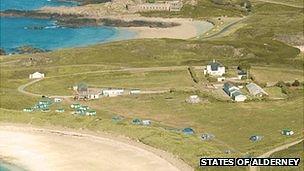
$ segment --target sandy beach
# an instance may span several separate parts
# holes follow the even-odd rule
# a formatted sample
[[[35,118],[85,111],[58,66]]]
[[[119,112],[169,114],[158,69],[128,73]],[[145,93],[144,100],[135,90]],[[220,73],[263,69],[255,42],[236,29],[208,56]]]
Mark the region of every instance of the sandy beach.
[[[178,26],[167,28],[160,28],[138,27],[132,27],[126,28],[137,33],[137,37],[135,38],[164,38],[183,39],[187,39],[194,38],[204,33],[213,28],[212,24],[206,21],[195,20],[178,18],[167,19],[159,18],[141,18],[141,20],[148,21],[152,21],[173,22],[181,24]]]
[[[97,136],[89,134],[79,133],[68,131],[61,131],[50,129],[43,129],[24,126],[22,127],[18,126],[0,125],[0,156],[10,162],[32,171],[50,170],[54,171],[69,170],[164,170],[168,171],[183,170],[192,170],[189,166],[177,159],[166,153],[150,147],[145,147],[145,145],[128,140],[120,141],[114,138],[112,139],[106,136],[104,137],[99,135]]]
[[[166,38],[181,39],[185,39],[194,38],[208,31],[213,28],[213,24],[209,22],[202,20],[194,20],[190,18],[171,18],[149,17],[143,17],[138,14],[118,12],[119,13],[111,13],[107,11],[105,5],[94,6],[86,5],[88,6],[66,7],[44,7],[40,9],[40,12],[47,13],[70,14],[78,15],[82,15],[86,18],[103,19],[108,19],[128,21],[132,21],[136,20],[139,21],[162,22],[168,22],[168,23],[172,22],[180,24],[179,26],[164,28],[137,27],[118,27],[125,29],[138,33],[135,38]]]

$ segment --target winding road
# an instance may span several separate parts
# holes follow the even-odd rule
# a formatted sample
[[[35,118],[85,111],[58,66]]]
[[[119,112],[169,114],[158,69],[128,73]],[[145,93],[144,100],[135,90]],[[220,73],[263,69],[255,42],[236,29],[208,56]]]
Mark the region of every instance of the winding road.
[[[254,1],[258,1],[262,2],[275,4],[287,6],[297,8],[304,8],[302,3],[302,7],[301,5],[297,5],[284,2],[280,2],[269,0],[256,0]]]
[[[275,148],[257,157],[260,158],[265,158],[269,157],[274,153],[288,148],[299,143],[303,141],[303,139],[302,139],[286,144],[283,145]],[[254,166],[250,166],[250,171],[258,171],[259,169],[259,167]]]
[[[37,97],[41,97],[42,95],[43,94],[38,94],[27,91],[25,89],[29,86],[43,80],[43,79],[54,78],[64,77],[71,76],[87,74],[105,73],[116,72],[143,72],[162,71],[171,71],[182,70],[186,70],[188,66],[170,66],[168,67],[159,67],[139,68],[126,68],[110,70],[106,70],[90,71],[76,73],[70,74],[66,74],[54,76],[51,76],[40,79],[36,79],[29,82],[18,87],[18,92],[25,94],[29,96]],[[145,94],[162,93],[169,91],[167,90],[149,90],[147,91],[142,91],[141,94]],[[49,97],[68,98],[74,97],[72,96],[65,96],[57,95],[53,95]],[[195,69],[203,69],[203,67],[201,66],[194,66]]]

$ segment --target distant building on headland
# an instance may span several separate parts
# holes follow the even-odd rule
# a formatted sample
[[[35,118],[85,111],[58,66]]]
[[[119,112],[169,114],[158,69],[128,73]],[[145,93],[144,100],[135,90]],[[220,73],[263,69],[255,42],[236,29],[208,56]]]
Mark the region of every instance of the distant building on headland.
[[[137,12],[154,11],[180,11],[183,6],[183,5],[182,1],[176,0],[172,1],[157,1],[152,3],[148,3],[144,2],[144,3],[133,4],[129,4],[125,7],[130,11]]]

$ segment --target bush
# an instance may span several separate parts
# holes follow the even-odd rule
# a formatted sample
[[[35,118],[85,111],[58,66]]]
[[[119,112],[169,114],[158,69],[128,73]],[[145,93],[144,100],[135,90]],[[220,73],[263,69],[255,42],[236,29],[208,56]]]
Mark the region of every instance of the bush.
[[[300,87],[300,82],[297,80],[295,80],[292,84],[292,86],[298,87],[299,85]]]
[[[210,82],[217,82],[217,78],[212,77],[208,77],[207,80]]]
[[[199,78],[197,76],[193,67],[191,66],[187,68],[189,69],[188,70],[194,82],[197,83],[199,82]]]
[[[281,88],[282,93],[287,94],[287,95],[290,94],[290,91],[286,83],[282,81],[279,81],[276,85],[276,86]]]

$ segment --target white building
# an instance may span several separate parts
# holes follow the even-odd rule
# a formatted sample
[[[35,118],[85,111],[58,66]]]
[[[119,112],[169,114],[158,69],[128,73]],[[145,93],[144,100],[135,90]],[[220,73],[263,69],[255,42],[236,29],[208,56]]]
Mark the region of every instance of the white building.
[[[215,61],[214,59],[212,62],[208,64],[204,70],[204,73],[205,75],[208,74],[212,76],[223,76],[221,75],[225,74],[225,67],[221,64],[220,63]]]
[[[102,95],[108,97],[115,97],[116,96],[123,95],[124,91],[124,89],[103,89],[102,91]]]
[[[34,73],[29,75],[29,79],[40,79],[45,77],[45,74],[44,73],[36,72]]]
[[[231,83],[230,82],[226,82],[224,85],[223,89],[234,101],[238,102],[242,102],[246,100],[248,98],[244,95],[243,95],[239,88],[235,86]]]
[[[131,95],[137,94],[140,94],[141,93],[140,89],[134,89],[130,90],[130,92]]]

